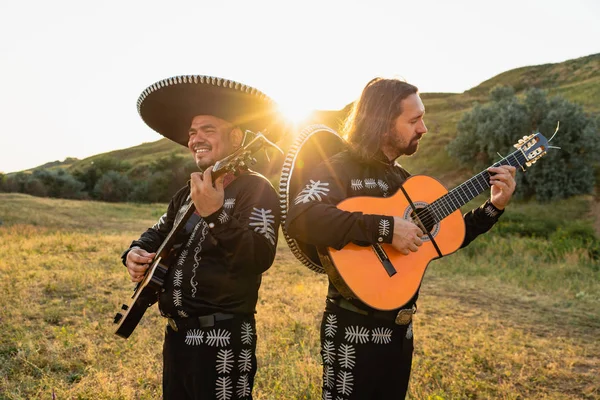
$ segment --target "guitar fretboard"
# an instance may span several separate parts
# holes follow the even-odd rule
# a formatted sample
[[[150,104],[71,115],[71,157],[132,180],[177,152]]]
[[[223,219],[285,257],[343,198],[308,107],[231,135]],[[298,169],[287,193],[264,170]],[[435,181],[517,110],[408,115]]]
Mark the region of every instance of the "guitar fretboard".
[[[486,190],[491,186],[489,182],[491,175],[486,169],[450,191],[445,195],[434,201],[426,207],[428,214],[432,215],[436,224]],[[518,150],[491,166],[494,167],[505,165],[509,165],[523,169],[526,161],[526,157],[521,150]]]

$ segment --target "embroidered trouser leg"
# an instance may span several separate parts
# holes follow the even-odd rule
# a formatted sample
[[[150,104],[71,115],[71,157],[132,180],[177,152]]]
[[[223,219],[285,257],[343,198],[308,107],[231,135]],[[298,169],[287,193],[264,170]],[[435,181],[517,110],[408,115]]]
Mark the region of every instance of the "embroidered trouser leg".
[[[257,366],[256,361],[256,332],[254,319],[249,318],[241,319],[235,318],[228,320],[216,322],[214,326],[174,331],[171,327],[167,325],[163,350],[163,398],[169,400],[217,399],[215,400],[252,399],[252,390]]]
[[[384,321],[343,309],[333,304],[328,304],[322,320],[321,329],[321,353],[323,364],[323,376],[322,399],[375,400],[404,399],[407,391],[411,368],[413,348],[412,322],[408,325],[397,325],[392,322]]]

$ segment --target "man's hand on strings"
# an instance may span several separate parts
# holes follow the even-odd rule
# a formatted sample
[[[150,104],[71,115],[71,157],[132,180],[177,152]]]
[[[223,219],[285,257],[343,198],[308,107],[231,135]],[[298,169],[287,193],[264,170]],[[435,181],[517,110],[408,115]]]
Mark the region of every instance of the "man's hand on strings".
[[[156,253],[149,253],[145,250],[138,247],[133,247],[128,253],[126,259],[126,266],[129,273],[131,277],[132,282],[140,282],[143,278],[150,264],[156,255]]]
[[[515,190],[516,186],[515,176],[516,174],[516,168],[512,166],[504,165],[497,167],[493,167],[487,168],[491,175],[490,179],[491,189],[491,202],[498,209],[503,210],[509,202]]]
[[[220,209],[224,203],[224,198],[223,175],[216,179],[213,187],[211,172],[211,168],[207,168],[203,173],[195,172],[191,174],[191,197],[195,207],[200,216],[205,217],[214,213]]]
[[[423,243],[421,239],[423,232],[417,225],[412,222],[399,217],[394,217],[394,228],[392,242],[392,246],[402,254],[407,255],[411,252],[416,252]]]

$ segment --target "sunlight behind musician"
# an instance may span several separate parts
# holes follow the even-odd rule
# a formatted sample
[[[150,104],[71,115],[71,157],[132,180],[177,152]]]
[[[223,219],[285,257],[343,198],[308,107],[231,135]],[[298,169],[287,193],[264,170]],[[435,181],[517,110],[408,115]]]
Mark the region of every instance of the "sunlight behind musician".
[[[307,121],[314,110],[308,107],[297,102],[281,102],[278,110],[279,112],[287,122],[291,126],[297,127],[301,125]]]

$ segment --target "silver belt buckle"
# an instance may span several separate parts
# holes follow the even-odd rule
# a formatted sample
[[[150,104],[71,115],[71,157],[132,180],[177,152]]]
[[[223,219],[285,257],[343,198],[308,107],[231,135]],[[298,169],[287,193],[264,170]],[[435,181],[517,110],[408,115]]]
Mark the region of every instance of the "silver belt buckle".
[[[403,309],[399,311],[395,319],[395,323],[398,325],[405,325],[409,324],[412,320],[412,316],[415,312],[414,306],[412,309]]]
[[[178,331],[178,328],[176,322],[172,318],[168,318],[168,323],[171,328],[176,332]]]

